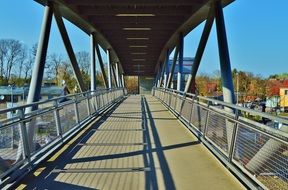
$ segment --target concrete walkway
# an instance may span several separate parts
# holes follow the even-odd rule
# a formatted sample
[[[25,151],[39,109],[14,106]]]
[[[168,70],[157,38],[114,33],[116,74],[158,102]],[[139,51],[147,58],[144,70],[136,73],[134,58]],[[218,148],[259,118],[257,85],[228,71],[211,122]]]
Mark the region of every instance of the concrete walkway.
[[[59,151],[43,164],[33,173],[26,177],[19,185],[19,189],[103,189],[129,189],[133,190],[142,189],[211,189],[216,190],[245,189],[234,176],[229,173],[219,162],[202,144],[198,142],[196,137],[187,130],[161,103],[151,96],[130,96],[114,110],[96,121],[73,139]]]

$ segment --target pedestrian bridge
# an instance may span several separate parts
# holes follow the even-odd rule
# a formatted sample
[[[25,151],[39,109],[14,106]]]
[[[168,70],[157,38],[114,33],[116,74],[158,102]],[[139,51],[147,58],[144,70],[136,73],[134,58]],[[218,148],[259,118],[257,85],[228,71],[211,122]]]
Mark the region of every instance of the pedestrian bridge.
[[[288,190],[288,119],[245,108],[236,106],[227,39],[223,11],[223,7],[228,6],[234,0],[73,0],[34,0],[45,7],[42,25],[26,105],[0,110],[0,189],[7,189],[194,189],[261,189]],[[40,94],[45,66],[53,14],[79,88],[81,92],[58,98],[40,101]],[[215,21],[219,55],[223,101],[197,96],[195,78],[215,19]],[[90,36],[90,66],[91,72],[89,89],[83,78],[63,18],[68,20]],[[203,22],[205,22],[190,74],[183,76],[184,43],[184,36]],[[139,88],[152,93],[148,95],[128,95],[125,86],[124,76],[148,77],[143,81],[139,79]],[[98,61],[104,84],[104,88],[96,87],[96,58]],[[100,47],[107,53],[107,65],[103,61]],[[169,56],[174,51],[173,62],[169,68]]]
[[[83,188],[108,189],[187,189],[195,188],[212,189],[243,189],[243,187],[234,176],[230,174],[226,168],[220,164],[218,160],[201,144],[199,140],[180,123],[156,98],[149,96],[132,95],[124,99],[122,103],[115,105],[115,107],[100,118],[96,118],[75,138],[70,141],[60,150],[61,154],[55,154],[46,161],[40,164],[38,168],[19,183],[29,189],[41,189],[44,187],[48,189],[79,189]]]
[[[106,90],[90,93],[70,95],[67,102],[58,104],[58,99],[37,103],[38,110],[23,117],[22,112],[35,104],[11,109],[19,110],[18,116],[8,121],[2,121],[1,133],[9,137],[6,143],[8,147],[1,149],[1,171],[2,187],[14,189],[141,189],[244,189],[268,188],[273,189],[287,189],[287,133],[274,129],[225,111],[224,106],[236,109],[236,112],[255,114],[254,111],[206,98],[189,95],[182,96],[180,92],[154,89],[152,95],[134,95],[124,96],[124,89]],[[23,126],[35,127],[34,146],[33,150],[29,144],[26,131]],[[229,141],[229,127],[232,127],[232,135]]]

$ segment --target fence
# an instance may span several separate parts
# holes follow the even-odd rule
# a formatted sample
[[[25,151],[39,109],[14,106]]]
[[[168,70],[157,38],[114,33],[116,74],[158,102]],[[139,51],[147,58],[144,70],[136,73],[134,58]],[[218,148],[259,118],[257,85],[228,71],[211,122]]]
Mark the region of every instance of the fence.
[[[271,115],[261,112],[245,108],[208,98],[198,96],[188,93],[181,92],[170,89],[154,88],[151,93],[158,98],[186,124],[202,141],[226,166],[242,179],[244,183],[251,188],[260,187],[264,189],[277,189],[281,190],[288,189],[288,119]]]
[[[0,122],[0,187],[12,179],[14,175],[17,177],[16,170],[23,166],[32,167],[33,163],[35,162],[50,150],[56,147],[56,145],[61,145],[64,139],[65,139],[79,128],[94,115],[110,106],[123,97],[124,90],[120,88],[116,89],[102,90],[71,95],[17,107],[1,110],[0,111],[0,118],[2,118]]]

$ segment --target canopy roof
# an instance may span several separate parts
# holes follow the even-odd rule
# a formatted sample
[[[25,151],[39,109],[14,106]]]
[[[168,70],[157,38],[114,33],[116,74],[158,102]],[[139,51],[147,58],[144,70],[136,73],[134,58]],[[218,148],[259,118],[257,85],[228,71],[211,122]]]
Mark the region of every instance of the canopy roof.
[[[112,62],[120,62],[125,75],[154,75],[159,64],[159,62],[164,61],[167,49],[172,50],[177,43],[179,34],[185,35],[207,18],[211,2],[207,0],[53,0],[58,7],[62,16],[80,28],[88,34],[95,32],[99,45],[105,49],[111,48]],[[234,0],[222,0],[223,7]],[[45,0],[35,0],[44,5],[48,2]]]

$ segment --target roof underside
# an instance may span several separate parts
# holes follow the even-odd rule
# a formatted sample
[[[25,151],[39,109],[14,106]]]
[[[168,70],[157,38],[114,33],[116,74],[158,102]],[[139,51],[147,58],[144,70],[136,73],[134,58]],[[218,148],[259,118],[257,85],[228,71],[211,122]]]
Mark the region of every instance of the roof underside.
[[[96,34],[98,43],[105,49],[112,48],[112,61],[121,63],[125,75],[154,75],[160,61],[164,61],[165,57],[165,52],[170,49],[174,48],[177,43],[179,33],[181,32],[185,35],[202,22],[207,17],[210,6],[210,0],[54,0],[59,6],[62,16],[69,20],[87,33],[95,32]],[[231,0],[222,0],[224,6],[233,1]],[[36,0],[43,4],[47,3],[43,0]]]

